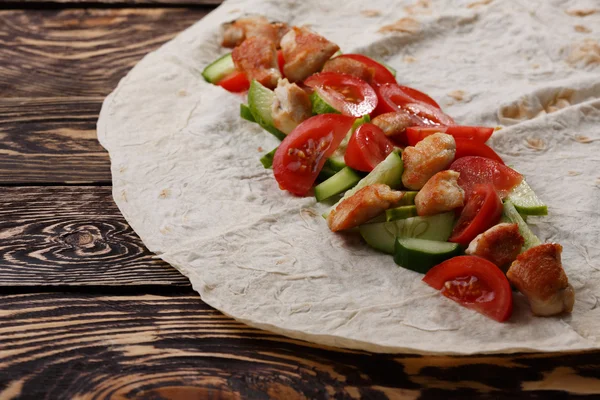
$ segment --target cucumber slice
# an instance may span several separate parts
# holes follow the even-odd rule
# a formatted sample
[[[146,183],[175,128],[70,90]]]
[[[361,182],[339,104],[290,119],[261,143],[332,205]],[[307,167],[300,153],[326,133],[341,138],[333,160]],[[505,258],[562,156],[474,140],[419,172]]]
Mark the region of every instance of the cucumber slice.
[[[345,163],[344,158],[343,156],[341,156],[335,155],[327,159],[325,165],[335,171],[338,172],[347,167]]]
[[[251,122],[256,122],[249,107],[246,105],[242,103],[241,105],[240,103],[240,117],[244,119]]]
[[[399,203],[398,202],[398,206],[413,205],[415,204],[415,198],[418,192],[419,191],[405,191],[403,196]]]
[[[358,183],[362,177],[349,167],[345,167],[340,171],[330,178],[316,186],[314,189],[314,193],[317,201],[320,202],[333,196],[341,193],[349,189]]]
[[[395,242],[397,237],[404,238],[415,238],[439,241],[447,241],[452,232],[455,217],[454,212],[450,212],[431,216],[421,216],[398,220],[390,222],[364,224],[358,227],[361,235],[370,246],[385,253],[394,254]]]
[[[537,236],[532,232],[515,207],[510,200],[506,200],[503,205],[503,214],[501,222],[505,222],[516,223],[519,229],[519,233],[523,236],[524,240],[524,245],[521,251],[524,251],[541,244],[541,242]]]
[[[320,96],[316,90],[311,94],[310,99],[312,103],[312,110],[313,114],[340,114],[340,112],[328,103]]]
[[[282,141],[286,135],[275,127],[274,124],[271,111],[271,106],[274,100],[274,92],[270,90],[255,80],[253,80],[248,91],[248,106],[254,119],[259,125]]]
[[[512,203],[519,213],[526,215],[548,215],[547,206],[537,196],[527,183],[523,178],[522,182],[513,189],[507,198]]]
[[[203,70],[202,75],[206,81],[215,84],[217,83],[226,76],[234,72],[236,68],[232,59],[231,53],[228,53],[215,61],[209,65]]]
[[[276,148],[271,151],[260,158],[260,161],[262,165],[263,165],[265,169],[269,169],[272,168],[273,160],[275,154],[278,148],[277,146]]]
[[[345,194],[331,209],[335,209],[339,204],[340,202],[356,193],[359,190],[367,186],[378,183],[385,184],[393,188],[398,187],[401,183],[401,179],[403,171],[403,164],[402,159],[397,152],[394,151],[387,156],[386,159],[376,166],[369,174],[359,181],[357,185],[350,189]],[[324,216],[325,217],[329,214],[329,210]]]
[[[418,215],[415,205],[406,205],[386,210],[385,214],[386,216],[386,221],[388,222],[403,219],[414,217]]]
[[[433,267],[448,259],[458,255],[461,253],[460,245],[456,243],[429,240],[414,238],[398,238],[395,243],[394,260],[396,264],[405,268],[421,273],[425,274]]]

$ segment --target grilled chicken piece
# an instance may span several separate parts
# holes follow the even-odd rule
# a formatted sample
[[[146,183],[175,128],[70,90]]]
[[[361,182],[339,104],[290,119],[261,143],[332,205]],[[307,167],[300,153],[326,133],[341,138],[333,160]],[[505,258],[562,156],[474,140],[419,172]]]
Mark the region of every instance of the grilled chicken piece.
[[[532,311],[536,316],[549,316],[572,311],[574,303],[574,289],[569,283],[561,263],[562,246],[555,243],[546,243],[534,247],[519,255],[511,265],[507,273],[507,278],[517,289],[527,297]]]
[[[413,147],[411,146],[406,147],[402,155],[404,166],[404,171],[402,177],[403,186],[412,190],[420,190],[433,175],[449,166],[454,159],[456,148],[455,140],[452,136],[442,133],[435,133],[422,140]]]
[[[232,53],[232,57],[235,65],[240,71],[244,72],[250,81],[256,80],[265,86],[271,89],[275,88],[281,76],[278,66],[275,42],[263,37],[253,37],[247,39],[239,46],[234,49]]]
[[[397,204],[403,197],[403,192],[393,191],[389,186],[382,184],[374,184],[366,187],[359,190],[353,195],[342,201],[335,209],[331,211],[327,219],[328,225],[333,232],[353,228],[371,219]]]
[[[282,36],[290,29],[285,23],[270,23],[264,16],[255,16],[251,17],[241,18],[235,21],[229,23],[223,24],[223,37],[222,46],[232,48],[239,46],[245,39],[253,37],[263,37],[274,42],[278,46]]]
[[[405,111],[399,111],[397,112],[392,112],[381,114],[374,118],[371,122],[381,128],[387,137],[396,138],[401,138],[405,132],[407,127],[413,126],[416,124],[411,115]]]
[[[436,173],[432,178],[431,177],[415,197],[415,203],[418,215],[423,216],[428,215],[432,215],[452,210],[459,207],[463,206],[465,195],[463,189],[459,186],[457,181],[460,174],[456,171],[447,170]]]
[[[516,259],[520,252],[524,243],[524,239],[519,232],[518,225],[511,223],[503,223],[496,225],[475,237],[471,242],[465,252],[466,254],[478,256],[486,259],[492,262],[499,267],[506,273],[508,266]]]
[[[300,81],[313,74],[321,70],[324,65],[339,48],[338,46],[319,35],[306,28],[293,27],[281,38],[281,48],[285,62],[284,69],[285,76],[292,82]]]
[[[288,135],[298,124],[312,116],[312,105],[308,94],[294,83],[289,83],[288,79],[281,79],[274,91],[274,101],[271,108],[275,127]]]
[[[340,57],[336,57],[328,60],[323,67],[321,72],[330,72],[341,73],[351,75],[363,80],[364,81],[370,83],[372,80],[375,72],[373,68],[369,68],[368,66],[361,62],[353,59]]]

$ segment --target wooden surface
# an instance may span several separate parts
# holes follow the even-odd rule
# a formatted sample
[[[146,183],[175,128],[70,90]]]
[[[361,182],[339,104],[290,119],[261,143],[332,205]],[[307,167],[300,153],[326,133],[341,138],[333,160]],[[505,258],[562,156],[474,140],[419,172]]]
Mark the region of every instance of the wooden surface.
[[[437,398],[540,399],[597,398],[600,393],[600,352],[461,357],[440,357],[405,355],[380,355],[321,347],[250,328],[225,316],[203,303],[183,276],[151,254],[123,219],[111,197],[109,157],[95,139],[95,124],[102,100],[140,58],[209,12],[204,0],[116,0],[83,1],[60,0],[20,4],[11,0],[0,3],[6,10],[0,11],[0,217],[0,399],[142,398],[155,399],[220,398],[342,398]],[[89,4],[111,3],[110,7],[84,8]],[[190,8],[171,7],[180,4],[196,5]]]

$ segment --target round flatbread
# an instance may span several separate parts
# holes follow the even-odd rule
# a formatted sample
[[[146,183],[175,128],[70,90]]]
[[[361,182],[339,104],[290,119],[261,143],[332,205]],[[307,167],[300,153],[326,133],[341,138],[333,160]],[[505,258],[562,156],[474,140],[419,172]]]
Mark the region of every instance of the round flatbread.
[[[246,324],[322,344],[381,352],[474,353],[575,350],[600,347],[600,307],[596,307],[600,289],[600,49],[598,42],[576,26],[600,27],[600,13],[580,17],[574,10],[587,4],[569,1],[569,7],[542,1],[400,1],[396,0],[321,2],[317,0],[294,1],[226,1],[222,6],[155,52],[147,55],[122,81],[105,101],[98,124],[98,138],[111,155],[114,198],[126,219],[150,249],[188,277],[205,302]],[[516,294],[513,318],[503,325],[453,302],[421,282],[422,275],[397,267],[390,256],[375,252],[354,236],[330,233],[321,214],[326,209],[312,197],[300,198],[279,190],[270,170],[264,170],[258,159],[279,144],[273,136],[239,117],[239,106],[245,99],[204,81],[200,74],[204,67],[227,50],[220,47],[221,23],[253,13],[294,25],[306,25],[339,45],[344,53],[356,52],[379,58],[396,68],[398,81],[428,93],[461,125],[505,126],[490,141],[509,166],[514,166],[549,207],[549,216],[528,219],[540,239],[563,244],[563,264],[577,295],[573,314],[549,318],[533,317],[524,298]]]

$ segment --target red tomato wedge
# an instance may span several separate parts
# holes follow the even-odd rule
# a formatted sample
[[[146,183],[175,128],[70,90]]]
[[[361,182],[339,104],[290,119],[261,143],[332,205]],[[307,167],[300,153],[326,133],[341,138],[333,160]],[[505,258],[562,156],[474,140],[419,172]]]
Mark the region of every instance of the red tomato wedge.
[[[454,120],[449,116],[441,111],[435,102],[431,100],[435,105],[421,100],[426,95],[414,89],[394,84],[385,84],[376,87],[378,99],[378,105],[374,112],[375,116],[385,113],[398,111],[399,109],[407,111],[419,118],[421,122],[421,126],[455,125]],[[417,93],[421,95],[413,97]]]
[[[330,105],[344,115],[359,117],[370,113],[376,108],[378,101],[376,92],[370,85],[362,80],[351,75],[331,72],[325,72],[312,75],[304,81],[305,85],[312,88]]]
[[[274,175],[281,189],[286,190],[297,195],[306,195],[310,190],[326,160],[336,149],[352,127],[356,118],[335,114],[322,114],[309,118],[303,122],[284,138],[274,156],[273,163]]]
[[[504,165],[504,161],[502,159],[493,149],[486,145],[486,144],[467,139],[459,138],[455,138],[456,146],[455,160],[465,157],[470,156],[478,156],[483,157],[494,160]]]
[[[471,192],[466,196],[466,203],[464,207],[448,241],[460,244],[465,247],[479,234],[482,233],[494,225],[500,220],[502,213],[502,201],[491,184],[480,184],[473,187]]]
[[[485,143],[490,138],[494,131],[494,128],[471,126],[463,126],[456,125],[452,126],[422,127],[410,127],[406,130],[408,142],[411,147],[426,137],[438,132],[446,133],[451,135],[456,139],[469,139],[481,143]]]
[[[436,101],[426,94],[416,89],[406,86],[400,85],[400,88],[409,96],[418,102],[422,102],[430,105],[441,110],[441,108]]]
[[[345,163],[350,167],[359,171],[370,172],[393,151],[394,145],[385,135],[383,131],[377,126],[370,123],[365,123],[358,127],[349,140],[344,159]]]
[[[492,184],[502,199],[506,197],[511,190],[521,182],[523,178],[521,174],[510,168],[494,160],[487,158],[476,156],[466,156],[456,160],[450,165],[449,169],[460,173],[458,183],[468,196],[474,185],[487,183]]]
[[[343,54],[336,57],[337,58],[349,58],[361,62],[370,68],[374,69],[373,84],[378,85],[388,83],[396,83],[396,80],[394,76],[386,67],[374,60],[366,56],[359,54]]]
[[[216,84],[220,86],[229,91],[238,93],[247,91],[249,89],[250,83],[245,74],[240,71],[236,71],[225,77]]]
[[[422,280],[435,289],[440,290],[443,295],[457,302],[463,306],[474,310],[499,322],[507,321],[512,314],[513,306],[512,292],[508,280],[502,271],[493,263],[485,259],[475,256],[457,256],[441,263],[429,270]]]
[[[278,50],[277,53],[277,57],[279,70],[283,78],[285,78],[284,69],[285,61],[282,50]]]

